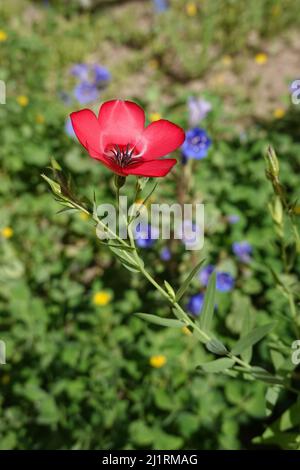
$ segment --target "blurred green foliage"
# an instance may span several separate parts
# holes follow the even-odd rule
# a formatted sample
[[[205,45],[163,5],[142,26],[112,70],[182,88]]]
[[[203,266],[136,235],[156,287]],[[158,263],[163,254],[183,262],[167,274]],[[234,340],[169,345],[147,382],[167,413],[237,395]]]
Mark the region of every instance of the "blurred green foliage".
[[[53,156],[73,175],[79,194],[92,198],[94,188],[98,202],[113,198],[111,174],[90,159],[64,132],[65,120],[70,110],[60,98],[61,91],[72,89],[73,83],[68,71],[70,66],[92,54],[95,59],[117,53],[110,69],[114,79],[101,98],[115,97],[124,75],[128,77],[154,58],[160,66],[156,77],[168,77],[167,87],[173,100],[160,105],[160,113],[187,128],[186,100],[191,93],[185,81],[202,75],[207,67],[223,55],[239,53],[248,45],[248,33],[254,31],[261,38],[274,35],[299,22],[297,2],[291,0],[275,1],[197,1],[197,14],[190,18],[185,12],[185,1],[173,0],[171,9],[158,17],[153,15],[150,2],[130,3],[120,10],[107,4],[83,11],[78,2],[55,2],[49,7],[38,2],[7,1],[1,8],[1,29],[7,33],[7,40],[1,43],[0,79],[7,83],[7,104],[0,106],[0,231],[0,338],[7,343],[7,365],[0,365],[0,449],[121,449],[143,448],[166,449],[228,449],[251,448],[253,436],[261,435],[266,425],[265,385],[217,375],[201,375],[195,367],[210,357],[194,337],[179,330],[149,326],[131,314],[140,310],[165,316],[170,312],[156,293],[138,277],[131,276],[98,244],[92,223],[79,215],[56,214],[58,208],[39,175]],[[207,234],[201,257],[212,263],[219,263],[236,277],[236,287],[231,294],[219,294],[215,328],[226,344],[231,345],[241,332],[244,315],[248,310],[255,325],[278,319],[272,341],[281,345],[288,362],[290,344],[295,338],[288,317],[288,302],[277,290],[269,268],[281,274],[280,248],[267,207],[272,191],[265,178],[263,154],[270,141],[275,147],[280,159],[282,181],[286,186],[292,201],[299,197],[300,144],[299,114],[291,110],[280,122],[258,121],[241,135],[226,123],[228,117],[218,97],[207,93],[214,108],[204,124],[214,142],[207,159],[194,164],[194,196],[206,204]],[[191,256],[178,244],[171,264],[157,260],[161,242],[144,254],[158,279],[166,279],[178,287],[191,262]],[[253,262],[248,266],[239,264],[231,252],[231,242],[247,239],[254,247]],[[161,97],[154,82],[133,97],[152,112]],[[178,170],[160,185],[156,199],[175,200]],[[259,366],[270,363],[270,352],[264,344],[255,347],[255,359]],[[284,275],[284,282],[295,287],[300,273],[300,266]],[[94,305],[94,295],[101,290],[112,296],[107,305]],[[168,361],[160,369],[151,367],[148,360],[154,355],[164,355]],[[286,392],[274,416],[280,416],[294,397]],[[290,432],[282,447],[296,446],[297,432]],[[130,48],[130,58],[125,62],[118,58],[118,48]],[[267,444],[280,446],[283,439],[280,434],[266,439]],[[240,222],[230,226],[225,216],[239,214]],[[188,294],[199,292],[200,286],[196,278]],[[12,228],[11,236],[2,236],[6,227]],[[289,429],[300,424],[293,419]]]

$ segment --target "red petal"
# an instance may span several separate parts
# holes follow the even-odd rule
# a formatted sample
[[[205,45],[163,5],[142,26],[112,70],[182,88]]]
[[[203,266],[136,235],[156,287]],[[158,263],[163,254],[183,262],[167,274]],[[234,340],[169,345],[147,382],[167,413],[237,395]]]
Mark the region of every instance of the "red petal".
[[[83,109],[83,110],[76,112],[71,113],[72,126],[79,141],[87,150],[88,147],[92,150],[96,152],[100,151],[100,128],[99,123],[96,116],[91,110],[87,109]]]
[[[182,145],[185,139],[185,134],[183,129],[167,120],[159,120],[152,123],[144,130],[140,144],[137,145],[143,159],[155,159],[166,155],[172,152]]]
[[[134,144],[143,132],[145,123],[145,115],[143,109],[134,102],[118,100],[113,100],[111,101],[107,101],[100,107],[98,119],[101,131],[103,148],[109,144],[127,145],[129,143]]]
[[[158,160],[147,161],[135,167],[131,168],[130,167],[124,168],[124,172],[128,175],[130,174],[139,176],[152,177],[162,177],[166,175],[177,162],[177,159],[164,159]]]

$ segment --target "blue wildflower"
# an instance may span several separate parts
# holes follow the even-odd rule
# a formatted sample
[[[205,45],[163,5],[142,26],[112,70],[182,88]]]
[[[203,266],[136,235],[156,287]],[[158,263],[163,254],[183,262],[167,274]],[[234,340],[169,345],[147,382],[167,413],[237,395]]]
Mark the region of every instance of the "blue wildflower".
[[[231,214],[233,215],[229,215],[227,218],[228,222],[231,224],[235,224],[239,222],[240,218],[238,215],[237,215]]]
[[[171,258],[171,252],[169,248],[168,247],[164,247],[160,252],[160,258],[164,261],[169,261]]]
[[[213,273],[214,269],[215,269],[213,265],[207,265],[200,271],[199,276],[198,276],[201,283],[206,286],[208,283],[210,275]]]
[[[196,127],[196,128],[191,129],[186,132],[186,138],[181,148],[182,153],[185,158],[190,159],[202,159],[207,156],[208,150],[212,143],[205,130]]]
[[[247,241],[244,241],[240,242],[235,242],[232,244],[232,248],[233,252],[241,262],[247,263],[250,262],[252,253],[252,247]]]
[[[196,126],[205,118],[207,114],[211,111],[212,107],[211,103],[206,100],[202,98],[189,97],[188,100],[189,124],[192,128]]]
[[[229,273],[216,271],[216,289],[221,292],[227,292],[233,289],[234,285],[234,279]],[[199,274],[199,279],[202,284],[206,286],[212,273],[214,272],[215,268],[213,265],[208,265],[202,269]]]
[[[229,273],[223,272],[218,272],[216,278],[216,289],[221,292],[228,292],[232,290],[234,286],[234,279]]]
[[[168,4],[168,0],[153,0],[154,8],[155,12],[157,13],[161,13],[167,10],[169,5]]]
[[[94,75],[94,79],[96,84],[100,84],[100,83],[109,81],[111,79],[111,75],[109,71],[104,67],[97,64],[96,64],[92,66],[92,67]]]
[[[81,82],[75,87],[74,91],[74,95],[77,100],[80,104],[86,104],[96,100],[99,96],[99,92],[96,85],[89,82]]]
[[[89,78],[89,65],[84,63],[78,63],[80,64],[76,64],[71,68],[70,73],[77,78],[78,78],[82,81],[87,81]]]
[[[155,227],[145,224],[138,224],[135,230],[135,238],[137,246],[141,248],[149,248],[153,246],[158,237],[159,232],[158,231]]]
[[[195,294],[190,297],[187,306],[187,310],[193,315],[198,316],[201,312],[204,300],[204,294],[202,293],[197,293],[199,294]]]

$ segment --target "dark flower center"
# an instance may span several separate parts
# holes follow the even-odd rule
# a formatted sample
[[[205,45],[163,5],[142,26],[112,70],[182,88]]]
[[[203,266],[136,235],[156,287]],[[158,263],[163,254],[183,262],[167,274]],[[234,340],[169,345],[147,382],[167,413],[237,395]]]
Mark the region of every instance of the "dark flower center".
[[[117,144],[113,144],[115,145],[110,146],[107,152],[107,157],[110,159],[115,163],[122,168],[126,167],[133,164],[137,162],[137,157],[135,154],[135,148],[128,144],[125,146],[121,146]]]

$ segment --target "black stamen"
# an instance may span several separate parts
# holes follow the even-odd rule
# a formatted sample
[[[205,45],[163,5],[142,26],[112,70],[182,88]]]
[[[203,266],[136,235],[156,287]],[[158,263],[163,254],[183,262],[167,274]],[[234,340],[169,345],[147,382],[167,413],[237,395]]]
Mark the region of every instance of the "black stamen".
[[[134,151],[134,147],[133,146],[130,150],[130,144],[128,144],[124,147],[120,148],[119,144],[115,144],[113,148],[109,149],[112,154],[113,155],[108,155],[108,158],[112,159],[113,161],[123,168],[129,165],[136,163],[134,155],[133,156]]]

